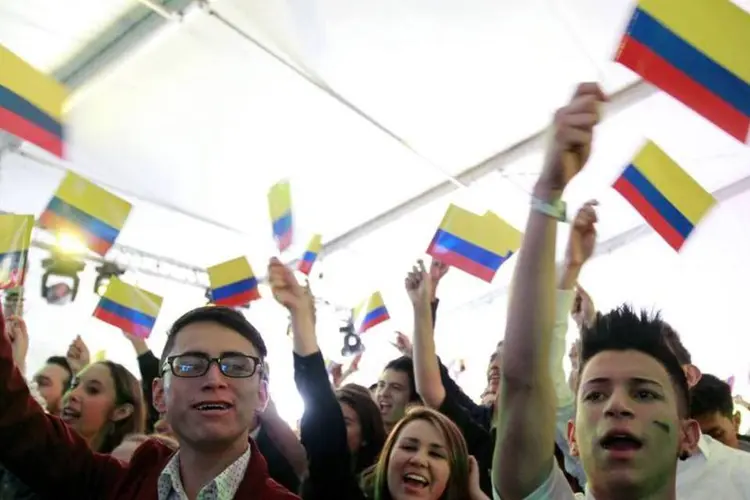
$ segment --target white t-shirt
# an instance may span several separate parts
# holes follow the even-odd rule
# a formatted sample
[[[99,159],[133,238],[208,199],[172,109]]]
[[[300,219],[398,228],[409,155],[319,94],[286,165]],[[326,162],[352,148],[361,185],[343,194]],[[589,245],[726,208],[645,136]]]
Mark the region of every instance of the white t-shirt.
[[[585,495],[581,493],[573,493],[565,476],[555,463],[548,477],[543,484],[523,500],[596,500],[589,494]],[[502,500],[496,489],[493,493],[494,500]]]

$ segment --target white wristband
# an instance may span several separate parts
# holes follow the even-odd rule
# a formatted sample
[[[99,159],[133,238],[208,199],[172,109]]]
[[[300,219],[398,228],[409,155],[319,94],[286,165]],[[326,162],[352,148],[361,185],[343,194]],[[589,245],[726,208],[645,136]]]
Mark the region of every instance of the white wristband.
[[[531,205],[532,210],[541,213],[562,222],[567,222],[567,208],[566,204],[562,199],[558,199],[551,202],[547,202],[541,199],[532,196]]]

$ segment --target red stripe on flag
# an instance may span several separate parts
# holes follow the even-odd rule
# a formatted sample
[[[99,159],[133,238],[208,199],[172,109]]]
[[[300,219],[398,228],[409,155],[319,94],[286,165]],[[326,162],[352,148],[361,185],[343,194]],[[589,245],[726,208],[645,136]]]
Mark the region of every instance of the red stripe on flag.
[[[636,40],[626,35],[623,40],[616,60],[626,66],[701,115],[740,141],[745,143],[750,127],[750,118],[745,115],[676,68],[658,54]]]

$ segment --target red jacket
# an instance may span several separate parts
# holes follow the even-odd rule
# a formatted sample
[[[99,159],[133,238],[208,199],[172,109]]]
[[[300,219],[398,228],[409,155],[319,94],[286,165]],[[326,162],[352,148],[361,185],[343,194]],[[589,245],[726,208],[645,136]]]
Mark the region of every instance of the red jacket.
[[[15,366],[12,356],[12,348],[4,329],[4,322],[0,314],[0,463],[43,497],[60,498],[130,500],[157,500],[157,480],[174,451],[154,440],[148,441],[139,447],[129,464],[125,464],[107,455],[93,452],[84,439],[57,417],[46,414],[31,396],[23,376]],[[265,459],[251,440],[251,458],[244,478],[234,498],[240,500],[299,500],[298,496],[291,493],[270,478]]]

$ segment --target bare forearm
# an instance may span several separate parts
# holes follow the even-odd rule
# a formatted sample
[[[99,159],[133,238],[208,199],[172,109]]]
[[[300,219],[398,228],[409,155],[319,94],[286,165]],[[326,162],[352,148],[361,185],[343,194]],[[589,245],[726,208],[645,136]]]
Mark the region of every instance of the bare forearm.
[[[510,300],[504,347],[506,355],[502,368],[503,377],[511,381],[520,380],[527,384],[532,378],[535,384],[549,379],[548,365],[550,340],[554,324],[555,266],[555,252],[557,221],[547,215],[531,210],[528,220],[522,248],[518,255]],[[535,191],[535,196],[546,202],[560,195],[539,186]]]
[[[442,404],[445,397],[445,389],[442,384],[435,346],[431,307],[430,304],[414,306],[414,348],[413,355],[415,370],[415,379],[417,391],[428,406],[437,408]]]

